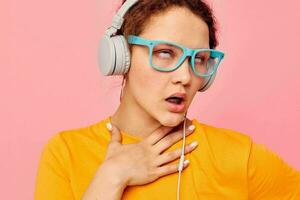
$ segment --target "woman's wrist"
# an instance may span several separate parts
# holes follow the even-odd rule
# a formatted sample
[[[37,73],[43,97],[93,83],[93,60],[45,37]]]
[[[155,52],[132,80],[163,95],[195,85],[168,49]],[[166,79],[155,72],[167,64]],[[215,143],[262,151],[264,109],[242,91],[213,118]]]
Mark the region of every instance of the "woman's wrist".
[[[115,173],[114,168],[113,166],[106,163],[103,163],[99,168],[91,184],[88,189],[84,195],[83,200],[97,199],[100,200],[117,200],[121,199],[123,192],[127,185],[127,180],[120,176],[119,173]]]
[[[105,162],[107,163],[104,163],[100,166],[99,171],[99,172],[103,174],[101,176],[105,177],[105,179],[109,181],[109,183],[117,187],[126,187],[128,182],[128,180],[125,175],[127,174],[118,170],[120,170],[120,167],[109,163],[110,162]]]

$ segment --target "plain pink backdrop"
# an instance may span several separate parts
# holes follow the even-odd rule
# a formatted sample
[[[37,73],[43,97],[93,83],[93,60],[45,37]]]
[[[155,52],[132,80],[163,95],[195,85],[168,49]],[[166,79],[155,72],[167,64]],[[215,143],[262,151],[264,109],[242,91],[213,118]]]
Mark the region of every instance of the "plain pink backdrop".
[[[112,16],[119,4],[119,0],[109,1],[100,0],[88,1],[55,0],[49,1],[28,0],[24,1],[9,0],[9,2],[1,1],[0,10],[1,29],[0,34],[1,93],[0,106],[2,133],[0,143],[1,164],[0,169],[2,199],[33,199],[36,172],[42,148],[51,136],[62,130],[77,128],[97,122],[114,112],[119,102],[121,78],[101,76],[97,66],[97,44],[105,29],[110,23]],[[299,1],[293,0],[282,1],[264,0],[241,1],[237,0],[214,0],[210,3],[215,10],[220,26],[220,45],[218,49],[225,51],[225,59],[219,68],[214,84],[207,92],[198,94],[189,110],[188,117],[216,126],[229,128],[250,135],[256,142],[264,144],[281,156],[293,167],[300,169],[299,142],[300,114],[299,75],[300,71],[299,50],[300,26]]]

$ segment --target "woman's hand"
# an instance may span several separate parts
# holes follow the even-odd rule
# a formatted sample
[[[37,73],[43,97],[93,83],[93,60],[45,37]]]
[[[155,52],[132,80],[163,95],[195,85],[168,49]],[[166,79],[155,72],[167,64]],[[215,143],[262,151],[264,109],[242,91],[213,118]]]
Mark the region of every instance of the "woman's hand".
[[[182,129],[169,133],[173,127],[165,127],[163,126],[159,128],[143,140],[137,143],[127,144],[121,144],[122,137],[118,128],[111,124],[111,140],[108,145],[105,159],[102,167],[106,168],[110,173],[115,175],[127,185],[140,185],[149,183],[161,177],[178,171],[178,164],[168,165],[166,164],[179,158],[181,154],[181,148],[166,153],[162,153],[183,137]],[[195,145],[190,144],[185,146],[185,154],[193,151],[198,144],[193,142]],[[193,124],[190,129],[186,128],[186,136],[192,133],[195,127]],[[192,124],[191,121],[187,120],[187,127]],[[183,170],[188,166],[188,162],[185,162]]]

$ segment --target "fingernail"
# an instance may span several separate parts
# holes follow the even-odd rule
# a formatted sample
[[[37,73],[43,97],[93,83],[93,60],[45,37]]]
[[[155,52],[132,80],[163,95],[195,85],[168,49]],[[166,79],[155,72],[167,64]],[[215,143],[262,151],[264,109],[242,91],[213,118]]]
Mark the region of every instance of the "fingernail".
[[[189,164],[189,160],[186,160],[182,163],[185,165]]]
[[[112,131],[112,126],[110,122],[109,121],[106,125],[106,126],[109,131]]]
[[[193,148],[197,146],[198,144],[198,142],[196,141],[193,142],[189,145]]]
[[[194,131],[195,127],[194,125],[190,125],[188,128],[188,130],[192,131],[193,129]]]

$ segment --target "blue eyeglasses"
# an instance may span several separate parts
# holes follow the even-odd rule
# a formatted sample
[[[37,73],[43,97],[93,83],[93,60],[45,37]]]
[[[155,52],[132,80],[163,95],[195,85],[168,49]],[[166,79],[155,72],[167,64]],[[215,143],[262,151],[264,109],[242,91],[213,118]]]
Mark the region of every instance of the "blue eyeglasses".
[[[201,77],[209,77],[215,73],[221,61],[224,57],[224,53],[213,49],[191,49],[177,43],[168,41],[160,40],[152,40],[146,39],[138,36],[132,35],[128,35],[128,43],[131,44],[146,46],[149,48],[150,58],[149,62],[151,67],[159,71],[168,72],[176,70],[184,61],[187,56],[191,57],[190,64],[191,62],[192,69],[196,76]]]

